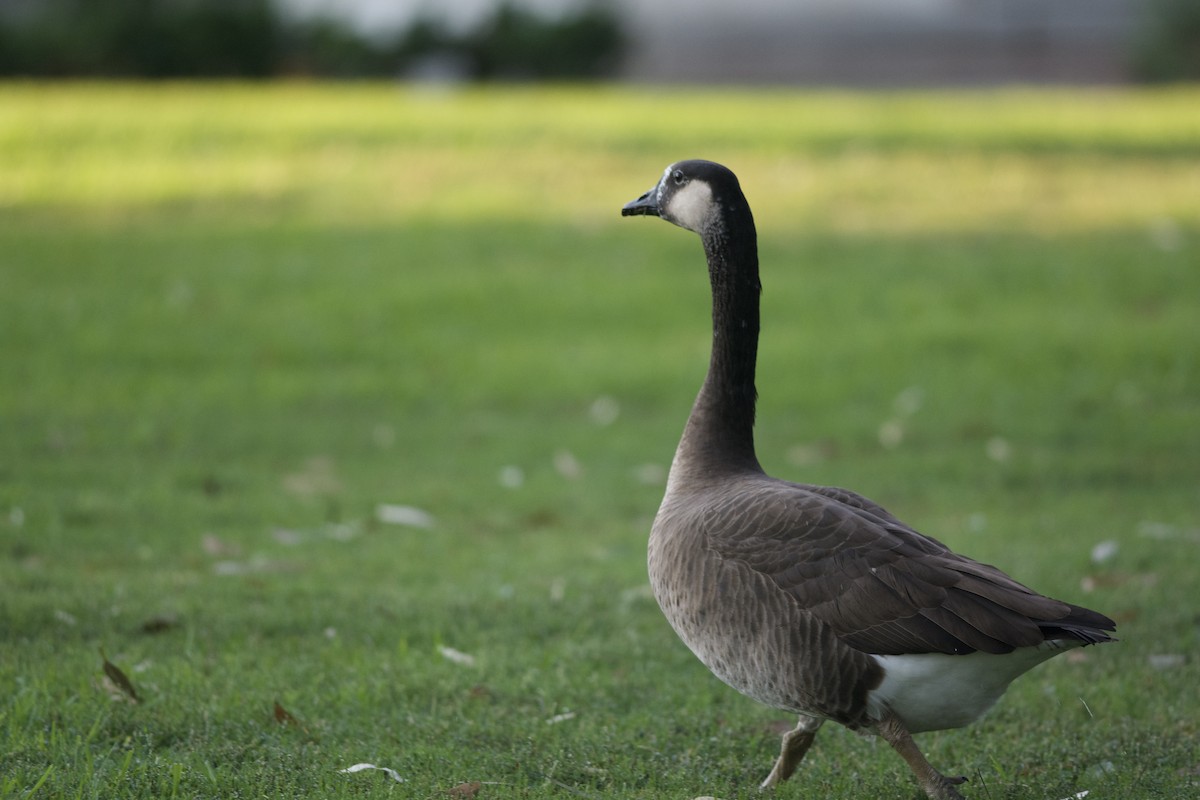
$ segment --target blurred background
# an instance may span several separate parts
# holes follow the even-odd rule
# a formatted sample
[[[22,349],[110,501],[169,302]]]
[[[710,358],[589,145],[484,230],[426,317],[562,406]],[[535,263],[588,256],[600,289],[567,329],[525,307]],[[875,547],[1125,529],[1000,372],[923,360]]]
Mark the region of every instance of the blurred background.
[[[652,3],[617,0],[249,0],[0,0],[0,76],[209,77],[263,78],[284,76],[393,77],[434,81],[617,78],[643,82],[767,83],[866,87],[1061,83],[1086,84],[1187,80],[1200,77],[1200,4],[1192,0],[929,0],[664,0]]]
[[[859,490],[922,530],[1045,591],[1117,618],[1122,644],[1057,659],[1021,681],[983,727],[933,738],[942,762],[971,776],[974,798],[1200,797],[1196,687],[1200,680],[1200,92],[1200,8],[1192,0],[0,0],[0,688],[0,796],[141,800],[150,797],[394,797],[391,778],[346,770],[371,760],[405,777],[404,797],[752,797],[778,743],[777,717],[722,687],[673,636],[647,589],[644,548],[679,433],[706,366],[710,291],[694,236],[618,212],[679,157],[704,156],[734,167],[753,204],[764,268],[758,453],[769,474]],[[900,763],[835,730],[824,737],[795,797],[911,797]],[[119,666],[143,700],[110,679]]]

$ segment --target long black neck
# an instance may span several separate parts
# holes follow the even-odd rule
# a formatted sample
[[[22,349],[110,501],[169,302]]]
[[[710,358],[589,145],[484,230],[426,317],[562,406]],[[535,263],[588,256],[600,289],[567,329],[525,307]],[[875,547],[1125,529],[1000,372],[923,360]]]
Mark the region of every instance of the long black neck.
[[[754,450],[753,430],[756,400],[755,375],[759,328],[760,286],[755,226],[749,207],[742,201],[725,208],[721,220],[702,236],[709,269],[712,292],[713,341],[709,369],[688,421],[678,456],[707,473],[735,471],[761,471]]]

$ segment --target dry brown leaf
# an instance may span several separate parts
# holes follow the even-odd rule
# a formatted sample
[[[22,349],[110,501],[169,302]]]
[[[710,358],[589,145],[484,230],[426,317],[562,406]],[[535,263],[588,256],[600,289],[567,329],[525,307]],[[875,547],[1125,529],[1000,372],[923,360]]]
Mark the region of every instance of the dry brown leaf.
[[[274,719],[279,724],[291,724],[304,728],[292,714],[282,707],[278,701],[274,701]]]
[[[148,634],[156,634],[164,632],[173,628],[179,624],[178,618],[173,615],[167,614],[162,614],[150,618],[144,621],[140,627],[141,632]]]
[[[132,683],[122,670],[108,660],[102,647],[99,651],[102,658],[103,666],[103,671],[110,681],[125,695],[133,702],[139,702],[139,698],[135,689]]]
[[[297,728],[312,741],[317,741],[317,737],[315,737],[303,723],[288,711],[276,700],[273,706],[273,714],[275,722],[280,725],[289,726],[293,726]]]
[[[481,789],[483,784],[479,781],[471,781],[462,783],[447,790],[447,794],[453,797],[469,800],[477,795]]]

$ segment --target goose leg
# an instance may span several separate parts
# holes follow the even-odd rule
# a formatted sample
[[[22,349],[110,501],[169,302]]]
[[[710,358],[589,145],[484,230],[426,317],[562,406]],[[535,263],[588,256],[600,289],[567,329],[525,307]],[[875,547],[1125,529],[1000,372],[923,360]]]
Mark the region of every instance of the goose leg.
[[[771,788],[790,777],[801,761],[814,740],[817,731],[823,723],[823,719],[800,714],[796,728],[783,735],[780,754],[770,773],[760,786],[763,790]]]
[[[913,740],[911,735],[900,720],[890,714],[877,724],[876,730],[904,759],[916,777],[921,787],[932,800],[965,800],[955,787],[968,779],[964,777],[947,778],[937,771],[926,759]]]

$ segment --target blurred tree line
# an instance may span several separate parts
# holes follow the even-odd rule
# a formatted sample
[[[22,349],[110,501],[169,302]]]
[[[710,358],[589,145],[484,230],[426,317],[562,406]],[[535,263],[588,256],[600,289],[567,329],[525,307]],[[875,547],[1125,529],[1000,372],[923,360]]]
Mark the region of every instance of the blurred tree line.
[[[333,19],[290,20],[269,0],[9,0],[0,4],[0,75],[37,77],[258,78],[299,75],[349,77],[420,75],[466,79],[585,79],[606,77],[615,71],[626,42],[618,15],[601,0],[588,0],[566,15],[551,17],[538,14],[507,0],[465,33],[454,31],[444,21],[426,15],[405,29],[384,37],[366,36]]]
[[[1136,78],[1144,82],[1200,81],[1200,0],[1150,0],[1147,5],[1141,31],[1135,43],[1133,55],[1133,70]]]

